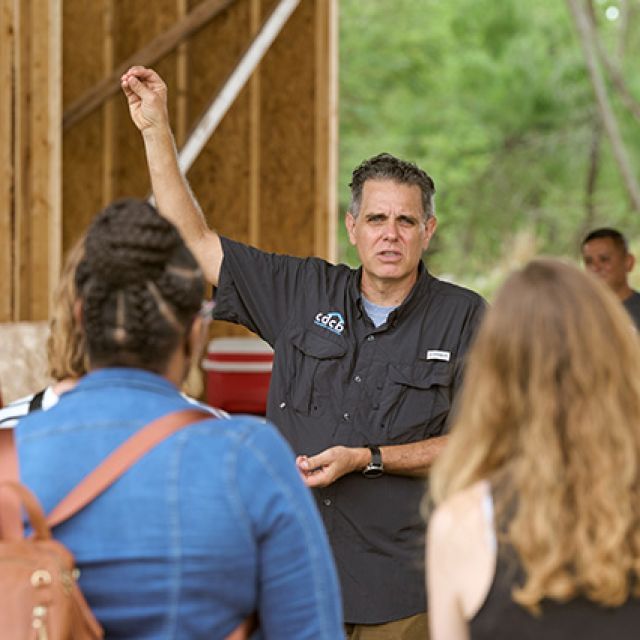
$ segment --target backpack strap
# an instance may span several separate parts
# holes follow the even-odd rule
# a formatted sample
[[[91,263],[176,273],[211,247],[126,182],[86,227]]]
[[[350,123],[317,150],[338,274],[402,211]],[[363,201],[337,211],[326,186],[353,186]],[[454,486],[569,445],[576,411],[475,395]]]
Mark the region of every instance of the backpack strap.
[[[123,474],[149,451],[171,435],[193,423],[208,419],[215,419],[214,414],[198,409],[184,409],[158,418],[136,432],[106,458],[62,499],[47,516],[47,523],[53,527],[68,519],[82,509],[110,486]]]
[[[18,495],[14,492],[8,495],[3,495],[0,504],[0,531],[4,537],[9,537],[13,539],[21,539],[23,535],[22,512],[22,504]],[[17,482],[19,478],[18,458],[16,452],[14,439],[13,428],[0,428],[0,481],[10,481]]]
[[[47,517],[47,524],[52,528],[71,517],[108,488],[135,463],[149,451],[171,435],[193,423],[208,419],[217,419],[214,414],[196,408],[177,411],[158,418],[137,431],[115,450],[84,478],[58,503]],[[13,435],[13,429],[0,429],[0,480],[9,480],[19,482],[18,458]],[[3,496],[2,507],[0,511],[0,529],[5,536],[20,540],[23,531],[21,512],[21,503],[16,494]]]

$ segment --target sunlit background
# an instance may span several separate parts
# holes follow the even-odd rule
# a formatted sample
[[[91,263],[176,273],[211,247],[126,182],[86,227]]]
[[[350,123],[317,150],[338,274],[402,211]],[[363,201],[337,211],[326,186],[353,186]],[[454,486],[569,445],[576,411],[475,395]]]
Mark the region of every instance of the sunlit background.
[[[340,0],[340,218],[348,205],[350,171],[365,158],[385,150],[418,163],[434,177],[437,189],[438,231],[426,260],[432,272],[490,295],[509,269],[536,254],[551,254],[577,260],[580,239],[588,229],[603,225],[617,227],[629,237],[632,249],[640,255],[640,206],[630,194],[638,189],[640,153],[640,1],[593,0],[585,15],[591,27],[581,38],[571,1],[473,0]],[[604,83],[606,102],[619,134],[617,154],[622,154],[628,163],[626,180],[596,99],[585,51],[595,52],[596,68]],[[341,230],[340,259],[354,264],[357,259]],[[640,265],[630,280],[640,285]]]

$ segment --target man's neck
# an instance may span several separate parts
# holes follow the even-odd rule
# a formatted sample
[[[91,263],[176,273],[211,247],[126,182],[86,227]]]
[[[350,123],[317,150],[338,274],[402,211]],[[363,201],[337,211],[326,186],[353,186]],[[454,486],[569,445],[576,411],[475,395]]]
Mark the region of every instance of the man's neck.
[[[372,303],[382,307],[400,306],[407,297],[411,291],[417,279],[417,272],[410,278],[405,279],[401,281],[373,278],[363,271],[360,287],[362,294]]]
[[[615,292],[620,301],[623,302],[627,299],[633,294],[633,290],[625,282],[625,285],[617,289]]]

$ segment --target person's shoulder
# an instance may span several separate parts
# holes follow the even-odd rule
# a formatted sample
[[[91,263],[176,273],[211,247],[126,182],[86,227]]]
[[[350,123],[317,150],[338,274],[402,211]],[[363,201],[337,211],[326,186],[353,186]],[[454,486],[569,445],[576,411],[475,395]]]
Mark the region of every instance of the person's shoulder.
[[[203,403],[187,396],[182,396],[194,407],[211,414],[211,420],[203,420],[202,425],[215,425],[217,432],[226,434],[233,439],[239,441],[245,441],[261,434],[266,434],[277,438],[281,438],[274,425],[268,421],[265,417],[251,414],[230,414],[223,410]]]
[[[235,440],[237,446],[241,449],[253,452],[255,458],[260,460],[260,464],[265,464],[276,467],[289,466],[293,463],[295,457],[290,447],[275,425],[265,417],[246,414],[232,414],[228,420],[222,421],[225,432],[229,438]]]
[[[181,396],[191,405],[195,408],[211,414],[212,418],[221,419],[225,420],[230,419],[230,414],[222,409],[217,407],[212,406],[201,401],[185,393],[181,393]]]
[[[449,546],[453,546],[460,550],[468,548],[470,536],[477,536],[479,531],[486,520],[487,501],[492,500],[488,481],[482,480],[448,498],[435,509],[429,521],[430,535],[442,540],[448,541]]]
[[[446,280],[431,276],[433,280],[433,286],[438,294],[452,299],[456,299],[462,302],[466,303],[470,306],[479,307],[486,307],[486,300],[478,293],[470,289]]]
[[[632,304],[636,305],[640,305],[640,294],[637,290],[633,290],[631,295],[628,299]]]
[[[14,427],[18,420],[26,416],[29,412],[31,402],[35,394],[31,394],[13,401],[4,407],[0,409],[0,428],[9,428]]]
[[[319,272],[328,272],[338,274],[354,274],[358,271],[342,263],[336,264],[317,256],[300,256],[283,253],[266,251],[257,247],[224,236],[220,236],[220,238],[225,254],[229,253],[235,256],[252,254],[256,256],[263,256],[285,262]]]
[[[429,586],[431,595],[439,589],[447,591],[455,602],[455,608],[462,613],[463,618],[469,620],[477,613],[487,597],[495,571],[497,546],[493,525],[493,512],[489,482],[480,481],[444,501],[436,510],[429,524],[428,539],[428,558]]]

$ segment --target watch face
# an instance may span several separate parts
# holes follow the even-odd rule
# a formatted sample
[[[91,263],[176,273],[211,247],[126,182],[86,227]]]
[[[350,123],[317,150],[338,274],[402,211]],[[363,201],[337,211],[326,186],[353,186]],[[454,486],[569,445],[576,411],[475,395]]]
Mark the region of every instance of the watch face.
[[[370,478],[375,478],[380,476],[383,474],[383,470],[382,465],[378,465],[371,462],[362,472],[365,477]]]

